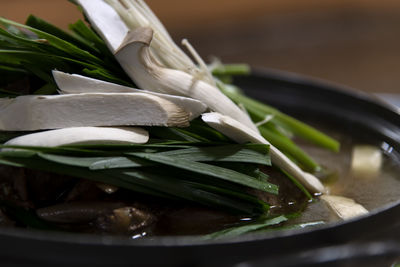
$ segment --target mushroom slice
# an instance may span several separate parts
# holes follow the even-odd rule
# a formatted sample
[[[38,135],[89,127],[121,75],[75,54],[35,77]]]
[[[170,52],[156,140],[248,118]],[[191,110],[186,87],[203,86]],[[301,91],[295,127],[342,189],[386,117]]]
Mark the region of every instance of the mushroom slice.
[[[163,93],[190,97],[199,100],[204,103],[212,110],[231,117],[245,125],[254,131],[258,132],[257,128],[246,113],[244,112],[217,88],[183,71],[165,68],[158,62],[154,58],[149,47],[151,41],[153,37],[153,30],[148,27],[140,27],[133,31],[128,33],[124,41],[115,53],[116,58],[125,71],[137,85],[148,90]]]
[[[135,127],[117,127],[119,128],[111,127],[70,127],[72,128],[67,128],[52,130],[29,134],[17,137],[6,142],[5,145],[36,146],[52,147],[56,146],[76,144],[143,144],[147,142],[149,138],[148,132],[143,129]]]
[[[134,125],[151,126],[176,126],[181,127],[189,125],[189,114],[177,105],[169,101],[156,96],[142,93],[87,93],[85,94],[55,95],[48,96],[28,95],[22,96],[12,99],[0,99],[0,130],[9,131],[32,131],[36,130],[88,126],[130,126]]]
[[[258,132],[257,128],[246,113],[237,106],[216,87],[198,79],[194,76],[180,70],[166,68],[158,61],[152,53],[149,46],[153,38],[153,30],[148,27],[139,27],[131,32],[116,10],[104,1],[98,0],[77,0],[76,2],[82,7],[91,24],[107,44],[110,51],[114,53],[117,60],[124,69],[128,75],[140,88],[152,91],[169,94],[183,96],[187,96],[202,101],[212,110],[232,117],[246,125],[254,131]]]
[[[250,142],[270,145],[271,162],[299,180],[306,188],[315,193],[325,193],[325,189],[321,182],[316,177],[309,173],[307,173],[302,170],[286,156],[280,151],[266,140],[258,133],[230,117],[215,112],[211,113],[206,113],[202,115],[202,120],[212,127],[239,143],[243,143]]]
[[[129,31],[129,29],[120,17],[119,15],[112,7],[102,0],[75,0],[82,8],[91,23],[91,25],[102,38],[112,52],[116,51],[124,39],[126,35]]]
[[[155,56],[167,67],[184,71],[196,75],[201,75],[203,79],[212,84],[216,83],[202,60],[199,61],[195,54],[189,49],[193,57],[198,62],[200,66],[196,66],[189,56],[184,53],[180,47],[176,45],[162,23],[144,1],[96,0],[75,0],[82,8],[87,18],[104,39],[114,37],[114,40],[106,40],[111,51],[115,52],[118,47],[114,48],[113,41],[116,40],[120,41],[125,38],[127,31],[143,26],[150,27],[155,31],[154,39],[151,45],[151,49]],[[118,29],[113,32],[111,24]],[[116,13],[120,16],[117,18]],[[104,27],[105,23],[108,27]]]
[[[369,213],[367,209],[366,209],[361,205],[357,203],[352,199],[341,196],[329,195],[324,195],[320,197],[336,215],[340,218],[344,220],[349,219]]]
[[[190,114],[189,120],[196,118],[207,109],[207,106],[198,100],[191,98],[159,93],[124,86],[91,78],[76,74],[70,74],[54,70],[52,73],[61,94],[67,94],[94,93],[145,93],[157,96],[172,102],[181,107]]]

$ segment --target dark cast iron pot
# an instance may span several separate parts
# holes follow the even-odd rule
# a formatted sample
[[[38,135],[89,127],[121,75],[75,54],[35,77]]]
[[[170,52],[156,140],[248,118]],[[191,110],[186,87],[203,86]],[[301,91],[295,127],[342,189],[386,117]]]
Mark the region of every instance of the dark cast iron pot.
[[[369,215],[344,222],[335,223],[312,229],[291,230],[244,236],[222,241],[202,241],[189,237],[167,237],[135,240],[112,236],[100,236],[36,231],[21,229],[0,229],[0,266],[56,266],[88,265],[115,266],[119,265],[136,266],[152,265],[157,266],[389,266],[400,258],[400,200],[373,211]],[[273,71],[255,71],[251,76],[238,78],[234,81],[250,96],[265,102],[299,118],[323,123],[355,136],[375,140],[377,144],[384,142],[393,148],[391,155],[400,165],[400,115],[392,108],[365,94],[327,83],[292,74]]]

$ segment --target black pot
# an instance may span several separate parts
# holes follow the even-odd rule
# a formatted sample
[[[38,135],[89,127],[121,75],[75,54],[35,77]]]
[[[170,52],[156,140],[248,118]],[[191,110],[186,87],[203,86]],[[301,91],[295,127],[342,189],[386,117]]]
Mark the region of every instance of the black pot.
[[[99,236],[65,233],[46,232],[18,229],[0,229],[0,264],[4,267],[8,264],[31,265],[38,264],[44,266],[84,264],[95,265],[119,265],[192,266],[342,266],[388,266],[400,256],[400,200],[389,205],[376,210],[365,216],[347,221],[331,224],[314,229],[291,230],[244,236],[224,241],[202,241],[188,237],[167,237],[135,240],[112,236]],[[322,121],[357,136],[372,138],[377,142],[385,142],[394,149],[392,153],[394,159],[400,161],[400,115],[393,109],[365,94],[323,82],[309,79],[296,75],[270,71],[256,72],[252,76],[236,78],[236,84],[246,91],[248,95],[277,107],[283,111],[308,120]]]

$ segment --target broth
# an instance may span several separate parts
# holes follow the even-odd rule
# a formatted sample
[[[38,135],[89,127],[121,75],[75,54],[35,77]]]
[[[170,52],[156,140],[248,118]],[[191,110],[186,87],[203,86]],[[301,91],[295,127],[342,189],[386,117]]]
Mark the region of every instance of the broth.
[[[341,143],[341,151],[338,153],[333,153],[303,143],[299,145],[322,165],[325,168],[329,170],[330,175],[322,179],[330,194],[343,196],[353,199],[358,203],[362,205],[369,211],[379,208],[394,202],[400,199],[400,166],[398,156],[394,150],[385,143],[375,143],[368,141],[368,137],[364,136],[358,138],[354,138],[346,134],[335,132],[331,130],[329,134]],[[351,168],[352,149],[356,146],[365,144],[375,146],[380,149],[383,154],[383,162],[382,167],[379,173],[376,177],[361,177],[352,173]],[[316,201],[309,204],[300,217],[291,222],[296,223],[321,220],[327,222],[332,222],[340,219],[333,215],[321,201]]]

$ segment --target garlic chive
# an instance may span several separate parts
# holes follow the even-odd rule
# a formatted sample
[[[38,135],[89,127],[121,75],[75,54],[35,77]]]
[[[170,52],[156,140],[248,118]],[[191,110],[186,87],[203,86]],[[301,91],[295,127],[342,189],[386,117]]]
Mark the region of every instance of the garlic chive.
[[[272,163],[294,177],[302,183],[306,188],[315,193],[324,193],[325,189],[321,182],[316,177],[309,173],[307,173],[302,170],[286,156],[274,146],[273,146],[258,133],[249,128],[237,121],[227,116],[215,112],[213,113],[206,113],[202,115],[202,119],[213,128],[221,132],[239,143],[244,143],[248,142],[264,144],[270,144],[270,154]]]

